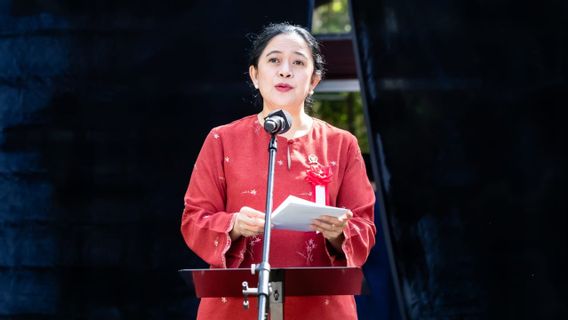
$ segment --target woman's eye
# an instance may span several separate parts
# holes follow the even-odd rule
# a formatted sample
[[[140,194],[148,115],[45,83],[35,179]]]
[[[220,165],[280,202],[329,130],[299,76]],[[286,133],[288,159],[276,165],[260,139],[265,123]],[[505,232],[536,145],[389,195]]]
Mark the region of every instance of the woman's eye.
[[[296,65],[300,65],[300,66],[304,65],[304,62],[300,60],[296,60],[298,61],[294,61],[295,66]]]
[[[271,63],[277,63],[278,61],[278,59],[276,58],[269,58],[268,62]]]

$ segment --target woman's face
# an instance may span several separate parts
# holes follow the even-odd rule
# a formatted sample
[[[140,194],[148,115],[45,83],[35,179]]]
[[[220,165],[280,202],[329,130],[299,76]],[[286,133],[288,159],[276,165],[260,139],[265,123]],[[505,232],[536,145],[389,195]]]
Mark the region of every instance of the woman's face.
[[[264,107],[273,110],[281,108],[289,110],[296,110],[302,107],[309,92],[312,91],[319,82],[322,77],[314,73],[314,64],[311,50],[302,37],[295,33],[285,33],[276,36],[270,40],[258,59],[258,69],[251,65],[249,69],[249,74],[254,85],[257,86],[263,99]]]

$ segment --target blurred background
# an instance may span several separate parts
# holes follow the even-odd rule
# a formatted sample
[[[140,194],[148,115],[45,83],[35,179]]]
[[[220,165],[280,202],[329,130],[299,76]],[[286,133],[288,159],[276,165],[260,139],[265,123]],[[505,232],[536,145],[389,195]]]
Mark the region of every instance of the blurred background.
[[[566,1],[492,0],[441,1],[391,0],[292,0],[288,1],[122,0],[0,0],[0,319],[194,319],[198,302],[178,274],[177,269],[206,267],[184,244],[179,229],[184,195],[195,159],[208,129],[260,110],[254,103],[247,75],[247,54],[251,35],[270,22],[286,21],[308,27],[322,42],[329,72],[316,91],[316,103],[308,112],[357,135],[378,200],[376,206],[377,244],[363,269],[372,294],[358,297],[359,319],[560,319],[566,317],[567,174],[566,127],[568,92],[568,5]]]

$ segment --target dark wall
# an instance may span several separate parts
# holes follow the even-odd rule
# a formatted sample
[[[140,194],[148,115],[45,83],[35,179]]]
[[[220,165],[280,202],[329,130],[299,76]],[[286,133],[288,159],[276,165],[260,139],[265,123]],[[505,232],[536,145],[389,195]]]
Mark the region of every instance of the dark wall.
[[[184,193],[194,161],[203,139],[210,128],[256,111],[247,82],[246,53],[249,43],[246,36],[268,22],[285,20],[307,25],[309,1],[294,1],[282,6],[275,2],[239,1],[142,1],[138,0],[106,1],[29,1],[1,1],[0,6],[0,319],[191,319],[194,315],[196,302],[175,270],[180,268],[204,266],[184,245],[179,229]]]
[[[565,1],[395,1],[353,1],[352,5],[360,69],[374,142],[373,147],[381,188],[385,221],[395,260],[398,286],[406,314],[410,319],[556,319],[567,316],[566,275],[567,179],[566,130],[568,87],[568,59],[567,6]]]

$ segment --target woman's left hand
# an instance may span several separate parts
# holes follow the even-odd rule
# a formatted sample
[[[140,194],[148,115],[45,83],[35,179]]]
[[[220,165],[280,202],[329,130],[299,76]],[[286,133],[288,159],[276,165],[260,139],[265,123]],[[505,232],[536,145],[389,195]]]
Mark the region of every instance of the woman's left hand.
[[[334,248],[340,252],[342,251],[341,246],[344,240],[344,236],[343,231],[347,225],[348,221],[353,217],[353,213],[349,210],[346,214],[338,218],[336,217],[324,215],[320,216],[312,221],[311,229],[317,232],[321,232],[325,239],[327,239]]]

